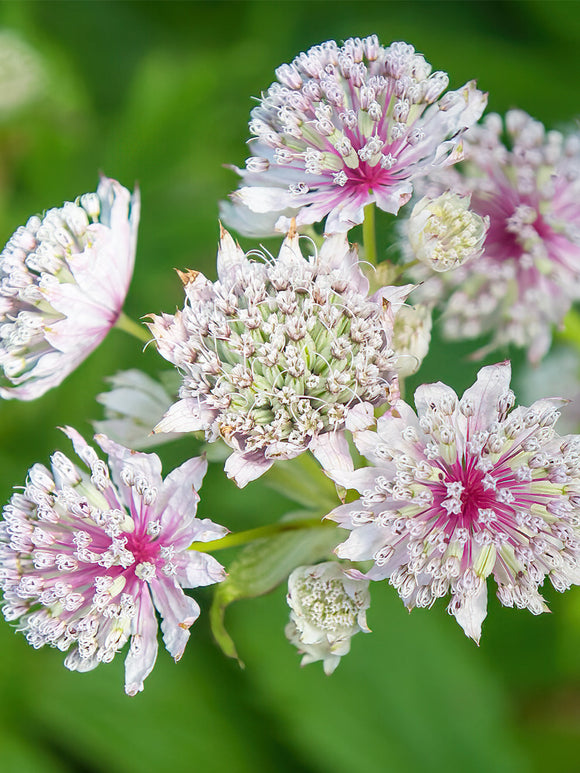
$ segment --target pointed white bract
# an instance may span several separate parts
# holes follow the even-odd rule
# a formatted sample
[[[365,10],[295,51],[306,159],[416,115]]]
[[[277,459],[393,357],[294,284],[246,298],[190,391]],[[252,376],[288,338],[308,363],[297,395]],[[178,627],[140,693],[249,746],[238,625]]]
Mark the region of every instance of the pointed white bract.
[[[35,399],[62,382],[102,341],[121,313],[133,271],[140,206],[138,193],[132,194],[116,181],[102,177],[96,193],[84,194],[75,203],[67,202],[61,208],[48,210],[42,217],[34,216],[14,233],[0,255],[0,368],[3,372],[0,388],[0,397],[27,400]]]
[[[197,272],[184,273],[186,307],[174,315],[154,316],[150,328],[160,353],[184,374],[179,400],[156,427],[156,432],[205,430],[209,442],[221,437],[234,451],[226,463],[226,471],[241,487],[264,472],[278,459],[290,459],[310,448],[323,464],[341,450],[340,434],[347,425],[350,413],[361,411],[357,421],[361,422],[366,407],[384,404],[395,381],[395,355],[391,347],[394,318],[412,287],[384,287],[369,297],[369,285],[358,264],[357,254],[342,234],[326,239],[319,251],[305,258],[300,247],[312,247],[310,240],[301,240],[294,229],[286,238],[276,259],[253,252],[246,255],[224,231],[218,251],[218,280],[214,284]]]
[[[247,235],[285,232],[293,215],[299,227],[326,219],[325,233],[345,232],[363,220],[363,207],[373,202],[384,211],[396,214],[412,195],[414,180],[436,168],[460,160],[460,138],[463,131],[481,117],[487,98],[471,82],[442,96],[449,82],[446,72],[431,72],[431,66],[408,43],[396,42],[384,48],[374,36],[349,39],[341,46],[331,40],[316,46],[276,69],[277,82],[273,83],[251,114],[252,152],[244,170],[236,170],[243,180],[240,189],[231,195],[232,204],[223,208],[222,215],[226,223]]]
[[[154,454],[136,453],[98,434],[95,439],[110,458],[106,465],[76,431],[70,428],[65,429],[89,474],[58,450],[51,458],[51,469],[35,463],[21,493],[14,493],[4,511],[0,531],[0,569],[4,617],[26,635],[28,642],[35,648],[48,645],[68,652],[64,663],[70,670],[87,671],[112,658],[129,640],[129,649],[125,664],[125,691],[132,696],[143,689],[143,682],[153,668],[157,653],[157,610],[166,648],[177,661],[181,657],[189,636],[189,628],[199,615],[199,605],[182,590],[219,582],[226,577],[222,566],[209,554],[187,550],[192,542],[219,539],[228,531],[206,519],[195,518],[199,488],[208,465],[203,458],[190,459],[162,480],[160,459]]]
[[[464,136],[465,163],[460,172],[455,169],[441,171],[433,178],[430,193],[448,189],[471,196],[470,209],[491,221],[482,256],[445,275],[433,277],[420,290],[421,299],[438,303],[444,312],[442,320],[444,334],[451,339],[471,338],[491,333],[491,345],[480,351],[481,357],[492,348],[513,344],[527,349],[529,359],[534,363],[540,360],[550,347],[552,327],[561,323],[572,302],[580,298],[580,134],[575,133],[565,137],[559,132],[545,130],[542,124],[519,109],[506,113],[505,124],[508,146],[503,143],[504,123],[498,114],[489,114],[481,125],[470,129]]]
[[[360,631],[369,632],[366,620],[366,611],[370,605],[369,580],[349,578],[337,562],[327,562],[311,566],[302,566],[295,569],[289,577],[287,601],[291,609],[290,620],[285,630],[287,638],[303,654],[302,665],[322,660],[325,673],[329,675],[336,669],[342,656],[348,654],[353,636]]]
[[[415,393],[416,414],[401,400],[377,422],[376,431],[355,432],[356,447],[373,465],[353,472],[338,470],[331,475],[341,485],[359,490],[361,498],[337,508],[328,516],[352,534],[336,551],[340,558],[374,562],[365,576],[374,580],[388,578],[408,607],[429,607],[439,598],[451,594],[448,608],[469,636],[478,641],[486,611],[486,578],[493,574],[498,586],[497,594],[503,605],[529,609],[535,615],[548,609],[538,589],[547,576],[559,592],[580,581],[580,436],[558,437],[553,428],[561,399],[542,399],[527,408],[513,407],[509,362],[482,368],[474,385],[459,399],[453,390],[441,383],[420,386]]]
[[[396,367],[397,373],[402,379],[418,371],[424,358],[428,352],[431,339],[432,319],[430,307],[422,305],[413,306],[409,305],[403,305],[395,317],[393,340],[393,348],[397,354]]]

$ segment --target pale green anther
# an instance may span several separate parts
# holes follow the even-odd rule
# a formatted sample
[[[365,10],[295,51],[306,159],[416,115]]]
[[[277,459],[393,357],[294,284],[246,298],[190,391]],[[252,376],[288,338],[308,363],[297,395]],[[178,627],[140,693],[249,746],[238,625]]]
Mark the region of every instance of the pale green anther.
[[[361,133],[366,137],[371,137],[375,129],[375,121],[371,118],[366,110],[361,109],[358,113],[358,126]]]
[[[304,140],[313,145],[321,151],[325,150],[327,137],[323,136],[308,124],[304,124],[301,129]],[[304,151],[304,143],[297,143],[294,147],[295,150]],[[286,144],[292,148],[292,144],[289,140]]]
[[[343,161],[341,157],[334,153],[328,152],[323,152],[321,162],[321,167],[326,170],[340,171],[343,167]]]
[[[566,486],[556,484],[546,481],[533,481],[529,484],[531,492],[535,494],[546,494],[554,496],[558,496],[565,495]]]
[[[81,482],[74,486],[75,491],[79,493],[92,505],[103,511],[109,510],[110,505],[101,492],[100,492],[87,480],[82,480]]]

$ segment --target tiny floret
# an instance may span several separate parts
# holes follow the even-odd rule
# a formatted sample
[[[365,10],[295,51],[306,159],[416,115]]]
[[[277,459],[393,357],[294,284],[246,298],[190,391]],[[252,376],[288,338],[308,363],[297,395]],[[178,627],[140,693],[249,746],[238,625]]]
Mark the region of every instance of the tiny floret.
[[[340,485],[360,491],[361,499],[338,507],[328,516],[353,533],[336,551],[340,558],[374,563],[365,576],[373,581],[388,578],[408,608],[432,606],[438,598],[451,595],[448,610],[472,639],[479,641],[487,607],[487,577],[493,575],[498,587],[497,596],[505,606],[529,609],[534,615],[548,610],[538,589],[547,576],[558,592],[580,582],[579,496],[580,488],[580,436],[559,437],[553,429],[561,399],[541,399],[530,406],[513,408],[515,396],[509,387],[510,365],[506,363],[482,368],[474,385],[459,399],[453,390],[441,383],[420,386],[415,393],[416,414],[401,400],[377,422],[376,430],[355,431],[356,448],[374,465],[353,472],[341,469],[331,474]]]
[[[290,459],[310,448],[322,464],[343,430],[357,414],[360,422],[372,407],[386,402],[396,381],[395,358],[391,345],[394,318],[412,286],[384,287],[369,297],[369,284],[359,268],[357,253],[340,234],[325,240],[319,252],[292,229],[276,258],[243,252],[224,230],[218,252],[218,280],[214,284],[197,272],[182,273],[186,296],[185,308],[174,315],[154,316],[150,327],[160,353],[184,373],[180,397],[157,426],[155,431],[205,431],[209,442],[221,437],[234,451],[226,463],[226,472],[241,486],[265,472],[277,459]],[[302,255],[302,244],[314,250],[309,256]]]
[[[311,566],[301,566],[294,570],[289,577],[287,601],[291,609],[290,621],[286,627],[286,637],[304,654],[302,665],[322,660],[325,673],[329,675],[336,669],[342,656],[350,652],[351,638],[360,631],[369,632],[366,620],[366,611],[370,605],[369,580],[349,578],[337,562],[327,562]]]
[[[349,39],[341,46],[331,40],[316,46],[275,70],[277,78],[253,110],[250,122],[252,157],[247,160],[245,170],[237,170],[243,182],[221,213],[228,224],[248,236],[286,231],[292,216],[299,227],[326,219],[325,233],[345,232],[363,220],[364,206],[373,202],[384,211],[396,214],[412,195],[414,180],[439,166],[453,163],[461,159],[460,142],[462,132],[480,118],[487,98],[471,82],[460,89],[443,94],[449,82],[446,72],[431,72],[431,65],[407,43],[397,41],[384,48],[374,36]]]
[[[457,267],[481,255],[486,234],[489,227],[489,217],[482,217],[469,209],[470,196],[460,196],[448,191],[435,198],[424,197],[414,206],[408,222],[408,238],[414,257],[437,272],[444,272]]]
[[[102,341],[121,313],[133,271],[139,215],[139,198],[112,179],[102,178],[96,193],[83,194],[75,203],[67,202],[61,208],[48,210],[43,216],[34,216],[14,233],[0,255],[0,376],[0,397],[27,400],[35,399],[62,382]]]
[[[109,661],[130,641],[125,664],[125,691],[132,696],[143,689],[143,681],[153,669],[157,654],[157,611],[166,648],[177,661],[181,657],[189,636],[189,628],[199,616],[199,605],[182,590],[220,582],[226,575],[221,565],[209,554],[187,550],[192,542],[219,539],[228,531],[223,527],[195,518],[199,489],[208,464],[201,458],[190,459],[162,480],[160,459],[154,454],[135,453],[99,434],[95,439],[110,458],[107,466],[74,429],[65,429],[88,473],[58,450],[51,458],[51,470],[37,463],[30,470],[23,492],[14,493],[4,510],[0,531],[0,581],[3,592],[3,614],[7,621],[14,622],[35,649],[47,645],[68,653],[64,665],[71,670],[87,671]]]

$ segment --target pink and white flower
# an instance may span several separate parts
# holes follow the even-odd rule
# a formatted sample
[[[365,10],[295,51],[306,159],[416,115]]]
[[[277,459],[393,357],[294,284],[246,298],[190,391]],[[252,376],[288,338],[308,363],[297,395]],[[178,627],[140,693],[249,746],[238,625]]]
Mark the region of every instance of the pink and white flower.
[[[298,227],[326,219],[325,233],[345,232],[363,220],[363,207],[373,202],[384,211],[396,214],[412,195],[413,180],[437,167],[460,160],[459,142],[462,132],[481,117],[487,97],[475,88],[474,81],[441,96],[449,81],[446,72],[431,72],[431,66],[408,44],[398,41],[384,48],[375,36],[347,39],[342,47],[332,40],[313,47],[276,70],[277,82],[273,83],[251,114],[252,152],[244,170],[236,169],[243,182],[222,211],[224,221],[245,235],[265,235],[289,230],[289,218],[295,216]]]
[[[222,581],[226,575],[221,565],[209,554],[187,550],[192,542],[219,539],[228,531],[206,519],[195,518],[199,489],[208,464],[203,458],[190,459],[162,480],[160,459],[154,454],[135,453],[99,434],[95,438],[110,459],[108,467],[74,429],[65,429],[78,455],[90,470],[89,476],[58,450],[51,458],[51,470],[37,463],[30,470],[23,493],[15,493],[4,510],[0,533],[0,575],[4,597],[3,612],[7,621],[14,622],[35,649],[48,644],[68,653],[64,663],[70,670],[87,671],[111,659],[131,639],[125,663],[125,691],[132,696],[143,689],[143,681],[153,669],[157,654],[158,610],[165,646],[176,661],[181,657],[189,637],[189,628],[199,615],[199,605],[182,590]]]
[[[368,426],[374,406],[384,403],[396,388],[395,355],[391,347],[394,317],[412,287],[383,287],[369,297],[369,282],[360,270],[356,249],[350,247],[343,234],[326,239],[319,252],[304,257],[299,238],[294,228],[283,242],[278,258],[255,259],[256,252],[245,254],[223,230],[217,258],[218,280],[214,284],[197,272],[184,273],[186,307],[174,315],[153,316],[149,326],[161,355],[178,367],[184,376],[179,398],[155,429],[161,432],[205,431],[209,442],[221,437],[235,451],[226,461],[225,472],[241,486],[261,475],[278,459],[291,459],[309,448],[324,465],[334,466],[334,456],[345,443],[343,429],[352,426]]]
[[[439,303],[444,312],[442,321],[444,334],[451,339],[473,338],[491,332],[492,343],[479,353],[483,356],[489,349],[508,344],[526,348],[531,362],[538,362],[550,347],[552,327],[561,323],[572,302],[580,298],[580,135],[576,133],[565,138],[560,132],[545,130],[542,124],[518,109],[506,113],[505,128],[509,141],[507,148],[503,141],[504,125],[497,113],[488,115],[482,125],[470,129],[464,136],[465,163],[461,170],[449,169],[437,173],[432,182],[431,194],[449,188],[456,192],[471,195],[470,209],[490,221],[482,256],[447,274],[431,278],[420,291],[421,299]]]
[[[438,598],[452,594],[448,608],[468,635],[479,642],[482,624],[487,612],[487,577],[492,573],[497,583],[499,600],[508,607],[528,608],[534,615],[548,610],[538,589],[547,576],[559,592],[580,581],[580,436],[559,437],[553,429],[561,399],[546,399],[510,411],[515,397],[509,388],[510,368],[509,362],[482,368],[475,383],[459,400],[453,389],[441,383],[420,386],[415,393],[416,414],[401,400],[377,422],[376,431],[355,432],[356,447],[373,465],[350,473],[345,464],[331,476],[341,485],[360,491],[359,500],[339,506],[328,516],[352,534],[337,550],[338,556],[355,561],[373,561],[373,566],[363,577],[374,580],[389,579],[407,607],[430,607]]]
[[[58,209],[51,209],[43,216],[34,216],[14,233],[0,255],[0,364],[4,377],[0,390],[0,397],[27,400],[35,399],[62,382],[101,342],[120,316],[133,272],[140,205],[138,192],[132,194],[115,180],[102,177],[96,193],[83,194],[75,203],[68,202]]]

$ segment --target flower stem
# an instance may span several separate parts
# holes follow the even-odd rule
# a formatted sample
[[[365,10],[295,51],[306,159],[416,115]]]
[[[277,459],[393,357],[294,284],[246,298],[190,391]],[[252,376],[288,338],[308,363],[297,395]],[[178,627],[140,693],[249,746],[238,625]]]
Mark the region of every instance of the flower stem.
[[[363,235],[363,242],[365,253],[365,258],[370,264],[377,265],[377,260],[376,233],[375,226],[375,206],[374,202],[364,206]]]
[[[200,552],[211,552],[241,545],[261,539],[291,531],[318,528],[331,528],[337,525],[330,521],[323,521],[319,518],[310,518],[290,521],[279,522],[274,524],[229,534],[220,539],[206,542],[193,542],[188,549]]]
[[[150,334],[144,327],[133,320],[122,311],[116,322],[115,327],[128,333],[138,339],[144,342],[148,342],[152,339]]]

